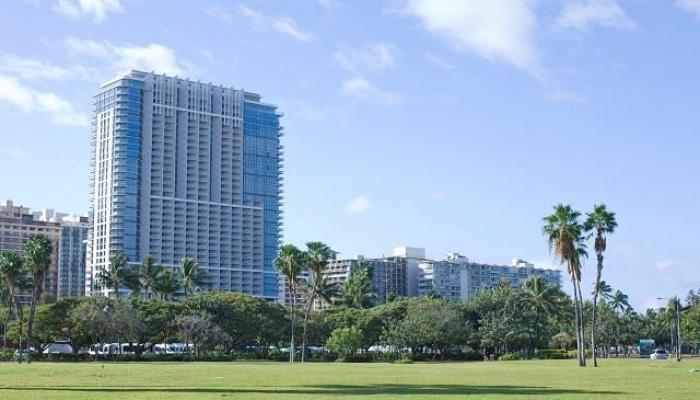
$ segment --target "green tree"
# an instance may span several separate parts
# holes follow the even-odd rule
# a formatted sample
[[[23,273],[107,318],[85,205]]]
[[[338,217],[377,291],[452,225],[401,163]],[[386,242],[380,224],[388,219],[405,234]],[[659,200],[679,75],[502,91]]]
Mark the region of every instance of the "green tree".
[[[563,297],[561,292],[557,286],[551,285],[542,277],[534,277],[527,280],[518,294],[520,306],[530,313],[534,315],[533,322],[535,345],[534,347],[538,347],[543,338],[542,332],[544,329],[548,315],[554,315],[560,312],[563,305]],[[548,333],[545,338],[549,337]],[[533,347],[530,351],[534,350]]]
[[[362,261],[357,264],[356,268],[352,271],[350,276],[344,283],[341,290],[341,297],[346,306],[353,308],[365,309],[371,307],[374,299],[374,294],[372,290],[372,274],[370,266],[367,262]]]
[[[355,354],[361,345],[363,334],[361,330],[353,326],[340,328],[333,330],[325,343],[329,351],[345,356],[351,356]]]
[[[6,288],[9,298],[8,307],[3,329],[3,347],[7,346],[7,331],[12,313],[13,305],[15,306],[20,326],[20,332],[22,331],[23,313],[22,307],[16,294],[17,290],[21,289],[25,272],[23,259],[17,253],[10,251],[5,251],[0,254],[0,279]]]
[[[179,278],[179,276],[169,269],[163,269],[158,275],[156,280],[153,284],[152,290],[160,295],[161,300],[170,301],[180,288],[182,284]]]
[[[120,290],[123,286],[129,287],[132,291],[136,290],[137,294],[140,287],[138,280],[138,276],[127,263],[123,253],[119,252],[114,254],[110,258],[110,267],[107,269],[102,269],[98,274],[98,279],[103,287],[114,290],[115,298],[119,300]]]
[[[46,271],[51,263],[51,255],[53,251],[53,246],[47,237],[40,234],[29,237],[24,245],[24,251],[26,260],[25,262],[31,271],[33,288],[30,306],[30,312],[27,327],[27,351],[32,343],[33,328],[37,303],[44,289]]]
[[[295,246],[291,244],[286,244],[281,247],[278,255],[274,261],[274,265],[277,271],[285,277],[291,296],[291,303],[290,318],[291,322],[290,345],[290,362],[294,363],[295,343],[294,339],[295,323],[296,296],[298,284],[298,278],[301,271],[303,260],[303,253]]]
[[[184,289],[184,293],[185,299],[189,299],[189,289],[193,289],[200,284],[202,279],[201,272],[199,269],[199,265],[193,258],[186,257],[181,260],[179,267],[180,269],[181,282]]]
[[[154,263],[153,257],[150,254],[146,256],[141,264],[139,271],[139,276],[140,286],[145,290],[147,299],[151,301],[152,295],[152,290],[154,285],[162,271],[162,267]]]
[[[592,213],[587,213],[587,218],[584,224],[584,230],[589,233],[589,238],[594,236],[594,249],[596,253],[597,260],[596,269],[596,277],[593,294],[593,303],[591,323],[591,349],[594,367],[597,367],[596,325],[596,316],[598,301],[600,294],[601,280],[603,265],[604,255],[607,245],[607,235],[614,233],[617,223],[615,217],[615,213],[608,211],[605,204],[596,204]]]
[[[631,308],[629,301],[628,296],[619,290],[616,290],[610,298],[608,303],[619,319],[624,312]],[[620,327],[617,323],[616,330],[616,352],[620,353],[619,352],[620,346]]]
[[[574,290],[574,298],[577,344],[577,357],[579,366],[585,367],[584,344],[583,303],[580,285],[582,269],[581,259],[586,256],[582,225],[579,220],[581,214],[573,209],[568,205],[559,204],[554,207],[554,213],[544,218],[543,234],[546,238],[550,249],[559,259],[561,263],[566,265]]]
[[[325,301],[329,303],[335,291],[335,285],[330,284],[324,273],[327,267],[329,261],[335,253],[327,244],[317,241],[305,243],[307,248],[303,255],[303,261],[305,265],[309,270],[311,276],[304,286],[304,298],[306,303],[305,307],[303,323],[301,362],[303,363],[305,359],[306,346],[307,340],[307,331],[309,314],[316,300]]]

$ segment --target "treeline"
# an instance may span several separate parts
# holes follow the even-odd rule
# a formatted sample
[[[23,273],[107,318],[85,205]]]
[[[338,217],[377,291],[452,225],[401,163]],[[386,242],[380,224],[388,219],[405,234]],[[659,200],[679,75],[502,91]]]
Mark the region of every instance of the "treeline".
[[[538,358],[575,358],[574,301],[556,287],[550,286],[541,278],[533,278],[520,289],[512,289],[504,281],[495,288],[485,290],[462,304],[438,298],[399,298],[386,304],[370,308],[337,307],[308,313],[306,360],[333,360],[338,358],[351,361],[392,360],[464,360]],[[38,343],[70,342],[75,352],[103,343],[129,343],[137,354],[121,356],[125,359],[151,359],[154,344],[176,342],[194,344],[192,353],[168,357],[205,360],[247,358],[285,360],[289,358],[291,316],[290,309],[242,294],[227,292],[207,292],[192,296],[183,301],[141,300],[131,297],[121,299],[100,297],[66,298],[50,304],[38,304],[33,334]],[[630,355],[639,339],[655,339],[660,346],[668,342],[674,311],[668,308],[638,314],[627,305],[623,295],[615,299],[613,292],[611,299],[598,303],[597,336],[600,344],[599,355]],[[698,343],[700,338],[700,292],[690,294],[684,307],[682,333],[688,343]],[[20,338],[26,338],[26,323],[21,329],[19,321],[13,319],[3,333],[11,346],[18,346]],[[590,321],[592,304],[584,303],[584,320]],[[686,351],[697,351],[697,346],[687,346]],[[299,337],[304,326],[295,325]],[[297,358],[301,356],[301,347],[296,347]]]

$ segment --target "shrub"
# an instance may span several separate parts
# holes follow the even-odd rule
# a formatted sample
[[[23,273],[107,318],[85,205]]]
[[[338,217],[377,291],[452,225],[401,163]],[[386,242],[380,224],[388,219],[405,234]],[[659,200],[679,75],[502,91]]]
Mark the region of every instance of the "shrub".
[[[505,353],[501,355],[498,358],[499,361],[512,361],[521,360],[522,358],[519,354],[515,353]]]
[[[538,359],[567,359],[572,358],[568,351],[564,350],[556,349],[539,349],[536,355]],[[574,350],[573,357],[574,358],[576,357],[576,353]]]

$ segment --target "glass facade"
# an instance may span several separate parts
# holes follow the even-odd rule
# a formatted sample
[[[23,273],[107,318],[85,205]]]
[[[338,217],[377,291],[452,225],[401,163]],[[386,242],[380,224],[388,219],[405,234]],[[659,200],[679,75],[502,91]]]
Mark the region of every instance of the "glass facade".
[[[243,127],[244,143],[243,161],[244,165],[244,203],[262,204],[264,209],[264,225],[263,229],[264,241],[264,296],[273,298],[278,296],[277,277],[273,264],[279,244],[280,239],[279,228],[281,219],[280,208],[280,168],[281,164],[279,148],[280,144],[279,136],[280,130],[279,116],[274,106],[245,101],[244,106],[244,123]]]

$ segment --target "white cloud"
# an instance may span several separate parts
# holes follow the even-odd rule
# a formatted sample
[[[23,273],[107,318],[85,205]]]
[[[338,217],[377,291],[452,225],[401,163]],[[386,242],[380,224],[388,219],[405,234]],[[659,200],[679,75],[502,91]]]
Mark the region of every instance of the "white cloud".
[[[538,53],[534,40],[534,35],[537,23],[532,0],[465,0],[461,1],[445,0],[409,0],[404,10],[408,14],[418,18],[422,23],[425,29],[446,39],[458,49],[475,54],[493,62],[503,62],[525,71],[540,79],[542,74]]]
[[[675,5],[680,8],[695,15],[696,17],[700,19],[700,0],[676,0]]]
[[[272,30],[285,35],[302,42],[307,42],[313,39],[313,34],[303,31],[294,20],[288,17],[269,17],[255,10],[241,4],[239,7],[239,13],[249,19],[258,30]]]
[[[65,43],[69,51],[75,54],[93,57],[107,62],[112,69],[118,71],[130,69],[139,69],[172,75],[187,75],[190,69],[185,67],[177,58],[173,50],[161,44],[153,43],[142,46],[119,46],[106,41],[85,40],[74,38],[68,38]]]
[[[69,77],[71,73],[68,69],[47,64],[39,60],[22,58],[9,54],[0,52],[0,72],[9,74],[29,80],[48,79],[64,79]]]
[[[114,13],[123,12],[124,10],[119,0],[57,0],[54,4],[53,9],[58,12],[73,18],[89,17],[93,18],[94,22],[99,23],[105,19],[109,13]]]
[[[580,30],[584,30],[593,25],[598,25],[606,27],[628,30],[632,30],[636,28],[636,24],[631,20],[623,8],[618,4],[616,0],[582,0],[584,1],[572,2],[566,4],[561,14],[557,20],[558,24],[566,28],[571,28]]]
[[[5,103],[18,108],[21,112],[44,114],[49,116],[53,122],[64,125],[87,126],[89,122],[88,116],[84,113],[77,111],[70,102],[53,93],[39,91],[24,85],[12,77],[0,75],[0,102]]]
[[[362,214],[367,212],[372,206],[371,202],[365,197],[365,196],[361,195],[354,198],[346,205],[345,212],[349,214]]]
[[[382,89],[376,86],[365,78],[359,77],[348,79],[343,81],[342,86],[342,93],[349,96],[362,100],[376,102],[390,105],[395,104],[401,101],[401,99],[398,95]]]
[[[233,19],[233,15],[221,6],[219,5],[211,5],[211,6],[204,7],[202,11],[209,16],[223,20],[225,22],[229,22]]]
[[[334,56],[335,61],[342,67],[351,71],[358,71],[367,70],[375,72],[391,68],[395,66],[395,49],[389,44],[383,43],[372,44],[360,49],[355,49],[347,48],[337,51]]]
[[[426,56],[429,61],[434,65],[446,71],[454,70],[455,66],[454,65],[450,63],[445,60],[440,56],[431,52],[426,52]]]

